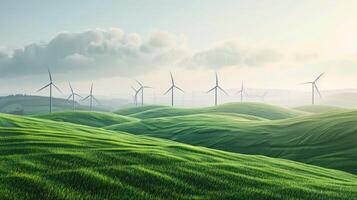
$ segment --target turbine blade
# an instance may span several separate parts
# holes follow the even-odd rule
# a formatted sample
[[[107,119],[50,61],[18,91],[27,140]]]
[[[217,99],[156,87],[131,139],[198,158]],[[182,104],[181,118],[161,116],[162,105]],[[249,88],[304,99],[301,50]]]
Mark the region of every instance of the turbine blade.
[[[172,86],[163,94],[165,95],[173,89],[173,86]]]
[[[50,82],[52,82],[52,76],[50,70],[48,68],[49,79],[50,77]]]
[[[72,86],[71,85],[69,81],[69,85],[72,95],[74,93],[73,90]]]
[[[172,85],[175,85],[172,73],[170,72],[171,79]]]
[[[97,103],[98,104],[100,105],[100,102],[93,96],[92,95],[93,98]]]
[[[300,83],[300,85],[307,84],[312,84],[314,82],[302,82],[304,83]]]
[[[73,93],[74,95],[78,97],[83,98],[82,96],[76,93]]]
[[[92,95],[88,95],[87,97],[81,99],[81,101],[84,101],[90,97]]]
[[[52,84],[62,95],[63,93],[55,84]]]
[[[215,73],[216,79],[216,86],[218,86],[218,77],[217,72]]]
[[[217,86],[214,87],[205,93],[208,93],[214,90]]]
[[[183,90],[179,87],[174,85],[174,87],[184,93],[185,93],[184,90]]]
[[[37,92],[39,92],[51,85],[51,83],[48,84],[41,88],[36,91]]]
[[[314,81],[315,82],[316,82],[326,73],[324,72],[320,74]]]
[[[134,79],[138,84],[140,87],[144,87],[143,86],[138,80]]]
[[[67,101],[74,95],[72,94],[68,96],[70,97],[67,98]]]
[[[144,86],[141,88],[153,88],[150,86]]]
[[[314,84],[314,86],[316,90],[320,97],[321,99],[322,97],[322,96],[316,84]]]
[[[227,92],[222,88],[219,86],[217,87],[228,96],[229,96]]]
[[[91,85],[90,94],[92,94],[93,88],[93,82]]]

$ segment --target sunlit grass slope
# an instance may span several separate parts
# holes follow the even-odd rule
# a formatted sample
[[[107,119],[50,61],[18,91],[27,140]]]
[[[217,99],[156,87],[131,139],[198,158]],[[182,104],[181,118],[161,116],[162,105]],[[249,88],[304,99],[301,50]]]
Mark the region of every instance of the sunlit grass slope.
[[[98,112],[80,111],[72,112],[74,111],[71,111],[67,112],[59,112],[50,114],[34,116],[35,117],[39,118],[52,120],[57,121],[67,122],[84,125],[97,127],[101,127],[128,122],[135,121],[137,121],[137,119],[125,116],[118,115],[113,113],[105,112]]]
[[[259,156],[252,156],[226,152],[181,144],[175,142],[142,136],[137,136],[120,132],[116,133],[97,128],[60,122],[31,118],[19,117],[1,114],[0,119],[0,199],[131,199],[322,199],[357,199],[357,177],[351,174],[290,161]]]
[[[216,112],[233,113],[240,114],[251,115],[262,118],[271,119],[282,119],[299,116],[306,113],[300,111],[279,107],[265,104],[257,103],[229,103],[221,105],[211,107],[201,108],[176,108],[165,106],[151,108],[143,106],[142,108],[138,107],[128,108],[122,111],[122,110],[117,111],[116,113],[130,116],[142,119],[161,117],[178,116],[194,114],[203,113],[212,113]]]
[[[348,171],[349,172],[357,173],[357,111],[343,111],[337,112],[304,116],[300,117],[282,120],[241,120],[241,118],[236,116],[221,116],[209,114],[200,114],[172,117],[145,119],[140,121],[107,127],[108,129],[124,131],[136,134],[140,134],[169,139],[189,144],[224,150],[227,151],[249,154],[257,154],[294,160],[311,164]]]
[[[305,112],[316,113],[332,112],[341,111],[346,111],[349,109],[334,106],[322,105],[305,105],[307,106],[302,106],[294,108],[294,109]]]

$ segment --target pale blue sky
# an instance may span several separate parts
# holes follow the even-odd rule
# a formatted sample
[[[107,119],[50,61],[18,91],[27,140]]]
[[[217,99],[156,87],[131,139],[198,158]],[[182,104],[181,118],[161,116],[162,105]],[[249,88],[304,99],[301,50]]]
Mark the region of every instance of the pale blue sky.
[[[165,76],[170,68],[180,77],[184,77],[187,86],[195,82],[197,89],[203,89],[211,79],[212,72],[216,70],[224,77],[230,87],[234,87],[241,79],[250,80],[251,87],[269,87],[286,88],[297,87],[296,83],[308,80],[325,70],[329,74],[321,85],[327,88],[357,87],[355,78],[357,62],[357,11],[357,1],[350,0],[185,0],[70,0],[0,0],[0,69],[1,81],[29,81],[34,85],[26,84],[30,90],[42,80],[39,76],[45,78],[46,68],[52,68],[59,82],[66,83],[70,77],[79,84],[87,85],[89,81],[96,80],[102,88],[114,81],[128,88],[133,76],[160,86],[167,81]],[[75,74],[76,70],[86,66],[89,74]],[[6,55],[2,51],[11,52],[14,49],[19,49],[14,57],[10,54]],[[69,34],[59,37],[57,34],[64,31]],[[131,40],[122,39],[121,32]],[[67,77],[68,72],[74,76]],[[34,79],[32,75],[39,75]],[[111,31],[114,26],[116,31]]]
[[[244,0],[185,0],[140,0],[136,1],[128,0],[80,0],[76,1],[66,0],[57,1],[53,0],[46,1],[40,0],[1,0],[0,13],[0,45],[16,46],[38,41],[49,40],[60,31],[81,31],[93,28],[101,28],[118,27],[128,32],[136,32],[142,34],[147,34],[154,29],[164,30],[177,34],[184,34],[192,46],[204,47],[213,42],[224,39],[236,37],[247,38],[253,40],[268,40],[272,42],[281,42],[285,43],[302,42],[321,38],[331,27],[335,20],[338,20],[338,15],[348,12],[349,3],[345,1],[317,0],[269,0],[256,1]],[[339,11],[339,6],[343,11]]]

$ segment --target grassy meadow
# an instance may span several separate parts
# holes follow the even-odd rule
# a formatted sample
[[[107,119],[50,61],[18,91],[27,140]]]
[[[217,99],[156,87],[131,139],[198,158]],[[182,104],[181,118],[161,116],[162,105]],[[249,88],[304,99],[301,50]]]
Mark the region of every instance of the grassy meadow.
[[[310,112],[265,105],[247,104],[227,104],[215,107],[205,108],[185,109],[162,106],[147,106],[121,109],[113,113],[79,111],[62,112],[24,117],[0,113],[0,199],[322,199],[357,199],[357,176],[353,174],[356,164],[355,153],[357,110],[326,112],[318,114]]]

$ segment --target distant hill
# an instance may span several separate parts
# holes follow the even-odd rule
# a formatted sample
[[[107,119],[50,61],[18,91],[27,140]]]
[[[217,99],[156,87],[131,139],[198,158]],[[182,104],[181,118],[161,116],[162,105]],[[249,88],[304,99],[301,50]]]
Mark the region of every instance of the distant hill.
[[[293,108],[300,111],[301,111],[313,113],[320,113],[329,112],[342,111],[346,111],[349,109],[345,108],[333,106],[323,105],[307,105],[305,106],[301,106]]]
[[[138,136],[121,132],[114,132],[98,128],[29,117],[0,114],[0,199],[27,199],[31,200],[44,199],[141,199],[149,200],[158,199],[301,199],[328,200],[350,200],[357,199],[357,176],[343,172],[290,161],[262,156],[244,155],[182,144],[176,142],[143,136]]]
[[[72,111],[68,111],[66,112],[58,112],[50,114],[40,115],[34,116],[34,117],[43,119],[47,119],[55,121],[66,122],[96,127],[101,127],[128,122],[138,121],[136,120],[138,119],[107,112],[100,112],[78,111],[74,112]]]
[[[283,119],[302,115],[307,113],[299,111],[266,104],[258,103],[228,103],[217,106],[201,108],[175,108],[167,106],[142,106],[128,108],[116,111],[116,113],[126,115],[140,119],[144,119],[162,117],[179,116],[195,114],[202,113],[215,113],[217,112],[232,113],[250,115],[257,117],[269,119]]]
[[[350,172],[357,173],[357,111],[337,111],[320,114],[313,114],[279,120],[262,120],[248,119],[239,115],[233,116],[228,116],[217,115],[210,113],[179,116],[144,119],[139,121],[120,124],[107,127],[108,129],[168,139],[194,145],[247,154],[257,154],[293,160],[321,166],[325,167],[338,169]]]
[[[49,98],[41,96],[17,95],[11,95],[9,96],[0,97],[0,112],[5,113],[21,115],[29,115],[44,114],[49,112]],[[56,112],[70,110],[72,110],[72,103],[65,99],[57,98],[53,98],[53,111]],[[89,110],[89,106],[84,106],[76,103],[76,108],[80,110]],[[95,106],[94,110],[101,111],[105,111],[107,109]]]

